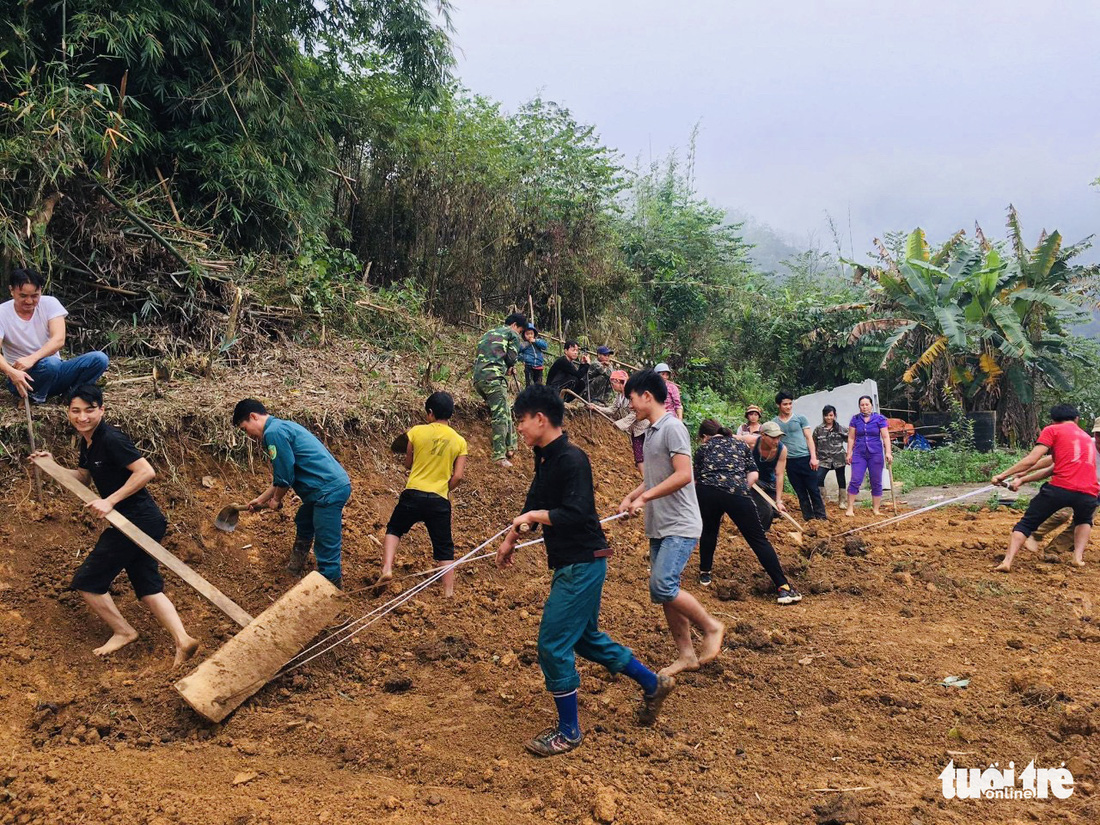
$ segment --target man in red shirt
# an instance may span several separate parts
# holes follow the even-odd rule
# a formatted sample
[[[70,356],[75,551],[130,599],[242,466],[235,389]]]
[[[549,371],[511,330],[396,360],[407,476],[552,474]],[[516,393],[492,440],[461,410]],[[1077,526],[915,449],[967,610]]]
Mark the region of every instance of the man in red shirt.
[[[1074,564],[1079,567],[1084,565],[1083,552],[1088,543],[1100,488],[1097,476],[1097,451],[1092,437],[1078,426],[1078,411],[1070,405],[1055,405],[1051,411],[1052,424],[1043,429],[1033,450],[1021,461],[992,478],[993,484],[1001,484],[1006,478],[1031,470],[1048,452],[1053,459],[1052,481],[1043,485],[1014,529],[1004,560],[994,570],[1008,573],[1015,556],[1030,534],[1062,507],[1073,509],[1074,541]]]

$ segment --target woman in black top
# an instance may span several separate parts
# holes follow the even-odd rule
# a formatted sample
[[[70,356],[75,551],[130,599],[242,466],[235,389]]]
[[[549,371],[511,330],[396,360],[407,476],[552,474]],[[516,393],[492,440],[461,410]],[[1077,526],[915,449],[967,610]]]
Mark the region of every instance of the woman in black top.
[[[748,447],[733,437],[731,431],[722,427],[714,419],[707,419],[700,424],[699,435],[702,443],[695,453],[694,468],[696,491],[703,523],[702,535],[700,541],[700,584],[709,585],[712,580],[711,569],[722,517],[728,514],[777,587],[777,602],[782,605],[798,602],[803,597],[788,583],[773,547],[766,537],[754,504],[748,493],[758,476],[757,466]]]

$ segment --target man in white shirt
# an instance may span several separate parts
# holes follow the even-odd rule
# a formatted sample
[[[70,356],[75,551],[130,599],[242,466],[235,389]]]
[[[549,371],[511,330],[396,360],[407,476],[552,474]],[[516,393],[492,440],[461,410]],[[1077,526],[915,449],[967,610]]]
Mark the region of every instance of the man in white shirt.
[[[41,295],[46,280],[34,269],[14,269],[10,277],[11,300],[0,304],[0,368],[6,377],[9,391],[22,397],[29,395],[33,403],[43,403],[48,397],[56,395],[67,396],[74,388],[87,384],[95,384],[110,365],[106,353],[95,351],[64,361],[57,354],[65,344],[67,311],[55,297]]]

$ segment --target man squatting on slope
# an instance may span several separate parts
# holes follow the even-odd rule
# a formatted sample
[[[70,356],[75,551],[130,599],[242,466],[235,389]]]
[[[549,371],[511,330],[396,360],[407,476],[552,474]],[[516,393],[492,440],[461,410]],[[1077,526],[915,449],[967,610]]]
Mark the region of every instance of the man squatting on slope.
[[[77,387],[68,400],[68,419],[80,437],[78,469],[65,471],[82,484],[93,482],[101,497],[88,503],[85,508],[102,520],[114,509],[157,542],[165,535],[167,524],[165,517],[146,488],[157,473],[122,431],[103,420],[104,408],[102,391],[93,385]],[[92,612],[109,626],[113,634],[104,645],[94,650],[95,655],[105,656],[135,641],[139,635],[120,613],[110,594],[110,586],[117,576],[125,569],[136,596],[172,636],[175,643],[175,666],[190,660],[200,643],[188,635],[173,604],[163,592],[164,586],[157,562],[117,528],[110,526],[100,536],[94,548],[75,572],[70,587],[79,593]],[[38,451],[34,457],[50,457],[50,452]]]
[[[612,673],[623,673],[643,687],[643,705],[638,714],[638,724],[651,725],[676,682],[669,676],[658,676],[635,658],[629,649],[615,642],[598,627],[601,597],[610,551],[595,509],[591,466],[586,453],[571,443],[562,429],[565,404],[554,390],[542,384],[529,386],[518,396],[513,408],[519,432],[534,451],[534,475],[521,516],[516,517],[497,552],[497,565],[503,568],[510,566],[522,525],[543,526],[548,565],[554,571],[550,592],[545,603],[539,629],[538,656],[546,686],[555,700],[559,718],[557,726],[548,728],[526,744],[527,751],[542,757],[566,752],[580,745],[583,737],[578,720],[578,691],[580,680],[575,665],[575,654],[605,666]]]

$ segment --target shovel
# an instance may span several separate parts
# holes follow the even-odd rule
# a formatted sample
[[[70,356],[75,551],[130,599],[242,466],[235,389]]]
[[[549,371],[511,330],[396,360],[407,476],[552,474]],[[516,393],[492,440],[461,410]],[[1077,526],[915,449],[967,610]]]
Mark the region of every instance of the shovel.
[[[211,722],[220,722],[271,679],[321,631],[328,626],[345,602],[342,592],[316,571],[310,573],[257,617],[253,617],[208,581],[172,554],[121,514],[112,509],[105,519],[152,557],[167,567],[240,626],[241,630],[194,671],[174,684],[175,689],[193,709]],[[98,496],[50,458],[36,457],[31,460],[56,481],[86,503],[97,500]]]
[[[229,533],[234,532],[239,520],[239,512],[250,509],[248,505],[244,504],[230,504],[223,508],[218,514],[215,520],[215,526],[218,530]]]
[[[751,489],[756,492],[780,515],[793,525],[798,532],[789,534],[789,535],[797,544],[801,546],[803,542],[803,528],[788,514],[784,511],[779,510],[775,500],[770,496],[757,484],[753,484]]]

